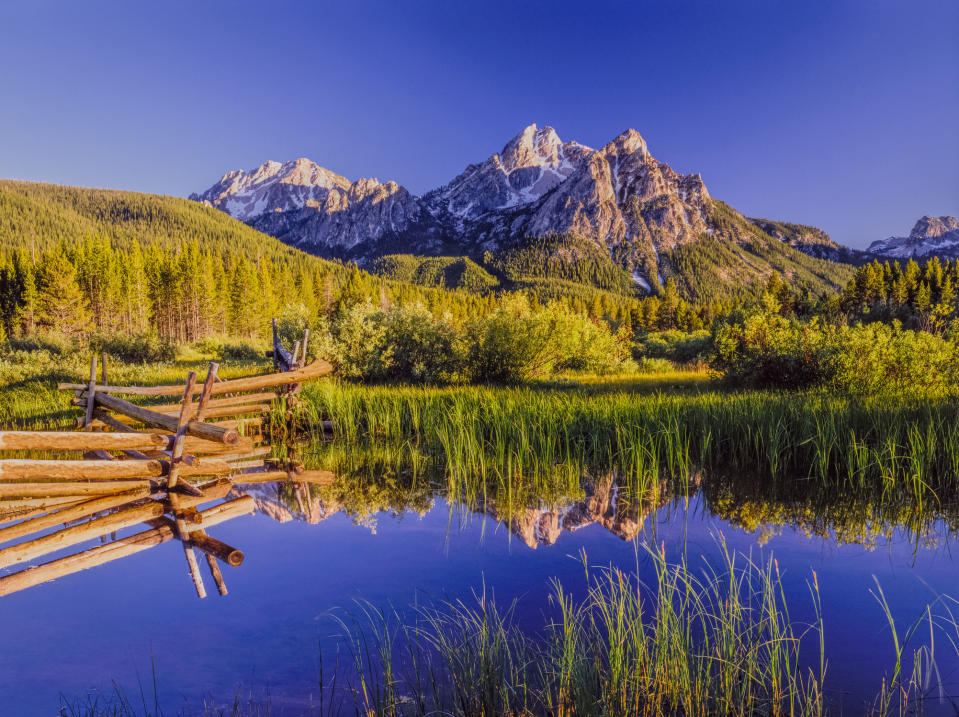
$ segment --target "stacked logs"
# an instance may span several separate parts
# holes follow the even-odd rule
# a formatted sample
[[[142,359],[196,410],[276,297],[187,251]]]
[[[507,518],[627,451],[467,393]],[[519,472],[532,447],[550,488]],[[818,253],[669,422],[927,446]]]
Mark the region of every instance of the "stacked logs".
[[[333,369],[323,360],[306,363],[307,334],[287,353],[275,339],[273,357],[277,373],[223,381],[217,377],[218,364],[211,362],[202,386],[191,371],[184,386],[111,386],[106,379],[106,357],[100,358],[101,380],[97,382],[98,358],[92,359],[89,383],[57,386],[75,393],[73,402],[83,410],[79,431],[62,432],[0,431],[0,455],[6,451],[80,454],[75,458],[16,458],[0,460],[0,568],[22,565],[42,556],[100,537],[101,545],[0,577],[0,596],[130,555],[176,538],[182,546],[198,597],[206,595],[195,552],[203,554],[220,594],[227,594],[218,561],[234,568],[242,563],[244,553],[206,534],[208,527],[253,511],[253,499],[246,496],[198,510],[202,504],[225,499],[233,485],[288,480],[301,484],[331,482],[334,476],[326,471],[308,471],[292,457],[279,465],[271,461],[259,422],[278,404],[285,408],[284,422],[290,421],[290,402],[302,382],[329,374]],[[180,396],[180,402],[140,406],[116,394],[142,398]],[[143,523],[147,529],[116,540],[116,532]]]

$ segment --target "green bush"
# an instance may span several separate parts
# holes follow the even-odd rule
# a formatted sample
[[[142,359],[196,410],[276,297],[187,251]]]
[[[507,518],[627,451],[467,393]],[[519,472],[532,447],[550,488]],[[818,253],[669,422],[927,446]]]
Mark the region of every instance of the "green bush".
[[[44,351],[54,355],[66,355],[78,350],[78,343],[70,336],[54,331],[46,331],[27,337],[16,338],[11,336],[7,344],[14,351],[32,352]]]
[[[329,359],[336,367],[338,375],[349,380],[446,384],[466,382],[518,383],[568,370],[603,373],[632,367],[629,336],[625,330],[614,335],[605,323],[569,311],[556,304],[534,309],[523,296],[514,296],[489,314],[460,325],[447,316],[436,316],[423,306],[394,306],[382,309],[366,303],[342,309],[329,324],[323,319],[314,323],[311,341],[315,354]]]
[[[97,336],[91,339],[90,348],[99,353],[105,353],[110,356],[118,358],[126,362],[143,364],[173,361],[176,355],[176,345],[172,342],[161,338],[155,333],[144,333],[131,335]]]
[[[329,327],[317,326],[317,353],[326,357],[333,363],[341,377],[352,380],[433,383],[452,383],[463,379],[463,354],[459,331],[445,319],[436,319],[423,306],[379,308],[367,303],[353,306],[343,311]]]
[[[515,296],[490,314],[470,323],[466,331],[467,357],[469,376],[475,382],[520,383],[565,370],[588,371],[606,373],[625,366],[630,359],[627,333],[612,334],[607,325],[583,315],[573,314],[555,303],[534,311],[523,296]]]
[[[785,318],[768,310],[745,317],[740,322],[719,327],[715,336],[715,365],[724,370],[729,381],[740,385],[794,388],[821,386],[840,392],[859,394],[905,390],[936,391],[955,386],[959,375],[959,352],[955,343],[929,333],[903,330],[898,323],[845,326],[822,324],[816,318],[805,322],[792,318]]]
[[[674,366],[669,360],[662,358],[642,358],[637,364],[637,371],[640,373],[664,373],[674,370]]]
[[[264,346],[254,341],[241,339],[227,339],[223,341],[220,355],[222,359],[226,360],[243,361],[252,361],[262,359],[265,355],[266,350]]]
[[[709,331],[703,330],[688,332],[677,330],[668,330],[647,334],[636,341],[634,352],[637,359],[651,358],[656,359],[665,359],[677,363],[695,363],[708,360],[713,352],[713,346],[712,337]]]

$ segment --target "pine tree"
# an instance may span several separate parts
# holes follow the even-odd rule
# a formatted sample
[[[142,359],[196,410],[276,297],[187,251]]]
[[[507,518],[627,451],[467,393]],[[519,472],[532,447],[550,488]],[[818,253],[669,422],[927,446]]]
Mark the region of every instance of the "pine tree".
[[[38,268],[37,279],[36,324],[50,330],[54,330],[72,336],[86,331],[90,328],[91,316],[84,297],[77,282],[74,266],[66,257],[64,252],[55,250],[44,254]]]

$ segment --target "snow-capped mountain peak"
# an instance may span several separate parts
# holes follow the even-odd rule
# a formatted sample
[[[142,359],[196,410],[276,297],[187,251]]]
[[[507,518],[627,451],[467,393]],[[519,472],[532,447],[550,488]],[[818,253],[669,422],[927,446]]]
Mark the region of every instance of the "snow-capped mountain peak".
[[[267,161],[255,168],[248,170],[235,170],[224,175],[218,183],[203,193],[191,195],[191,199],[205,203],[222,210],[242,221],[250,221],[267,212],[288,211],[304,207],[309,202],[325,203],[331,189],[349,190],[351,183],[343,177],[328,170],[305,158],[285,162]]]
[[[908,237],[891,237],[873,242],[867,250],[871,254],[892,258],[920,258],[934,255],[954,257],[959,256],[959,219],[953,216],[934,217],[929,215],[921,217],[914,226]]]
[[[452,219],[462,227],[464,221],[475,220],[491,212],[514,208],[535,202],[571,175],[595,151],[576,142],[563,143],[552,127],[539,128],[532,123],[510,140],[500,152],[491,156],[481,164],[471,165],[448,184],[427,194],[424,198],[429,212],[440,220]]]

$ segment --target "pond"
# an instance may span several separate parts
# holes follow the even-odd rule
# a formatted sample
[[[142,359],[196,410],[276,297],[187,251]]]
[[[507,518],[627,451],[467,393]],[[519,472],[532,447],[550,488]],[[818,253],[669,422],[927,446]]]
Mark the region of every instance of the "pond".
[[[257,511],[214,527],[211,534],[246,553],[242,567],[222,567],[229,594],[198,600],[176,541],[0,598],[0,700],[5,714],[52,715],[62,700],[70,706],[114,699],[117,685],[135,707],[143,696],[152,710],[155,682],[163,714],[198,711],[211,701],[225,706],[237,696],[270,705],[274,714],[354,712],[344,699],[351,676],[350,657],[337,619],[359,614],[364,606],[395,607],[403,617],[411,605],[461,599],[469,605],[484,591],[504,607],[514,602],[518,625],[535,629],[546,621],[555,578],[574,597],[586,592],[585,568],[618,567],[648,582],[655,568],[646,546],[661,546],[669,560],[687,559],[693,571],[719,564],[723,544],[760,562],[774,554],[793,622],[806,623],[816,619],[809,589],[814,577],[821,593],[827,665],[827,703],[853,715],[871,705],[895,658],[892,634],[876,595],[878,582],[901,629],[941,593],[957,594],[956,512],[884,504],[881,499],[809,495],[794,487],[784,490],[734,476],[701,478],[638,498],[625,496],[612,472],[582,475],[576,495],[463,495],[432,475],[401,470],[346,474],[332,486],[307,488],[275,484],[233,488],[233,495],[253,495]],[[959,690],[959,658],[943,636],[935,654],[947,700],[927,704],[928,714],[955,714]],[[330,692],[334,667],[339,685]]]

